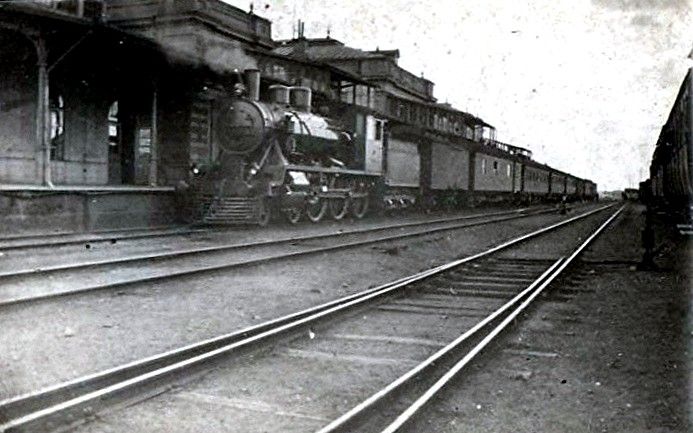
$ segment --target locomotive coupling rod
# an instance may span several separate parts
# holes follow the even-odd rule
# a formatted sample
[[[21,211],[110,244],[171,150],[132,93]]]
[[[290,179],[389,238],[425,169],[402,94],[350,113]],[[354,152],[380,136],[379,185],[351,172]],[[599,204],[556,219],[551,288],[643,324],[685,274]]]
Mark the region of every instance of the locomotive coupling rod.
[[[346,189],[331,189],[324,192],[319,192],[316,196],[320,198],[331,199],[345,199],[350,197],[350,190]]]

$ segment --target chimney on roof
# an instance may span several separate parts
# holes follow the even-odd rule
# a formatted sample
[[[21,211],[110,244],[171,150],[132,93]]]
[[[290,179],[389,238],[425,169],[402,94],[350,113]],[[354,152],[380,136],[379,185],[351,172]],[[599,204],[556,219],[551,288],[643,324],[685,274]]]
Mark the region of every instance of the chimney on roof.
[[[304,38],[305,23],[298,19],[297,31],[297,35],[296,39],[297,43],[294,44],[293,55],[298,58],[307,58],[306,52],[308,48],[308,41]]]
[[[297,39],[302,39],[304,38],[305,30],[305,24],[302,20],[298,20],[298,26],[297,35]]]

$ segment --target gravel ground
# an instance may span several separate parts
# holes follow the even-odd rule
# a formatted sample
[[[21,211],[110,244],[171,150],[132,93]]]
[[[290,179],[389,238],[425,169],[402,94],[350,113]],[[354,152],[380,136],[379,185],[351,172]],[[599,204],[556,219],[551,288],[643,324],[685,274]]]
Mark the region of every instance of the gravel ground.
[[[360,248],[228,272],[219,272],[115,292],[97,292],[69,298],[6,308],[0,316],[0,368],[3,372],[0,388],[0,398],[12,396],[221,334],[317,304],[413,273],[460,256],[468,255],[566,217],[552,214],[507,222],[491,226],[483,226],[386,245]]]
[[[553,289],[564,299],[544,303],[537,309],[499,344],[461,376],[405,430],[409,432],[639,432],[680,433],[693,431],[690,419],[690,376],[693,360],[690,350],[693,333],[691,309],[691,243],[666,230],[658,231],[660,253],[656,260],[661,269],[654,272],[637,271],[636,267],[641,257],[640,232],[643,220],[640,208],[631,208],[585,254],[582,265]]]

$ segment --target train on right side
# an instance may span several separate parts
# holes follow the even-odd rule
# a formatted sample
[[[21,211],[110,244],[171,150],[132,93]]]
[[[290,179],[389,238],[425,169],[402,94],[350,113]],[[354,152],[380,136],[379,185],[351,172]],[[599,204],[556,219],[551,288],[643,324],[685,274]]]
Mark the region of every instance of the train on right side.
[[[693,68],[690,68],[680,88],[675,101],[666,122],[662,128],[655,147],[650,167],[650,178],[640,183],[640,199],[653,209],[670,215],[674,221],[679,224],[691,225],[693,221],[693,109],[691,102],[691,94],[693,90]]]

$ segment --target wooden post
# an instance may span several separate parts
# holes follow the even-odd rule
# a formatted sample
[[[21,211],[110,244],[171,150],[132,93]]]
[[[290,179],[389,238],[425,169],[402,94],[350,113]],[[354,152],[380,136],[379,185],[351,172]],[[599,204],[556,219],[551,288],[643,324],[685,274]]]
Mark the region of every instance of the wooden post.
[[[655,236],[653,220],[653,211],[651,207],[651,203],[647,199],[646,203],[645,218],[645,224],[642,233],[642,243],[644,250],[643,256],[641,261],[638,265],[638,270],[654,270],[658,269],[654,261]]]
[[[150,186],[157,186],[158,170],[158,156],[159,152],[158,145],[158,87],[155,80],[153,83],[152,99],[151,130],[150,156],[149,165],[148,182]]]
[[[53,187],[51,176],[51,150],[50,123],[49,76],[47,60],[48,60],[48,54],[45,40],[40,32],[33,40],[36,48],[37,55],[38,79],[38,84],[36,118],[36,133],[37,143],[43,154],[43,184],[49,187]]]
[[[468,173],[468,194],[467,207],[474,207],[475,205],[474,201],[475,197],[476,181],[475,175],[476,165],[476,152],[470,148],[469,154]]]

